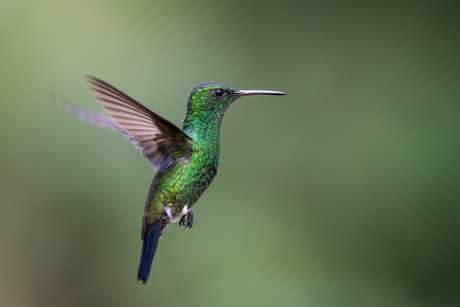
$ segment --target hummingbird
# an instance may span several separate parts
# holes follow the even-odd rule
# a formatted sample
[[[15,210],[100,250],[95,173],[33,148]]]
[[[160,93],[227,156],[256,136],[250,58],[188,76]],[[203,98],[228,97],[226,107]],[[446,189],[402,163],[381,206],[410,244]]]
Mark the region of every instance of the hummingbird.
[[[153,167],[156,172],[148,192],[143,214],[141,238],[143,242],[137,280],[144,284],[148,281],[153,260],[160,238],[171,222],[178,222],[182,228],[191,228],[194,223],[192,207],[209,186],[216,175],[220,156],[220,128],[223,117],[228,107],[236,100],[244,96],[259,95],[287,95],[283,92],[260,90],[238,90],[216,82],[204,82],[195,86],[188,96],[186,115],[182,122],[182,130],[172,123],[106,82],[94,76],[87,75],[86,79],[93,94],[105,113],[81,107],[65,101],[56,100],[56,105],[92,124],[113,129],[120,132],[134,144]]]

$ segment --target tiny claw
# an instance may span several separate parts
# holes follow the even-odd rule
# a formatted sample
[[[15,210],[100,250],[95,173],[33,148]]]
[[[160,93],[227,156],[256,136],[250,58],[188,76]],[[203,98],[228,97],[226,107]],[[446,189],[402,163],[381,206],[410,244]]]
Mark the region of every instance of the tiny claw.
[[[191,228],[193,225],[193,214],[190,210],[190,212],[187,217],[187,228]]]
[[[184,216],[183,215],[179,222],[179,225],[184,228],[191,228],[193,225],[193,215],[192,211],[189,210]]]

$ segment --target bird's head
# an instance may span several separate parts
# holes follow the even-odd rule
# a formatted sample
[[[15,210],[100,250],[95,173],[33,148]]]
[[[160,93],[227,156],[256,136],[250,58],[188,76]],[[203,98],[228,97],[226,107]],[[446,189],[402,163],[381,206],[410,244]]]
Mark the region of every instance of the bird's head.
[[[285,93],[276,91],[256,90],[238,90],[216,82],[204,82],[197,85],[190,93],[188,101],[187,113],[192,112],[204,112],[209,114],[209,112],[215,113],[216,112],[223,116],[223,114],[230,104],[237,99],[244,96],[255,95],[286,95]]]

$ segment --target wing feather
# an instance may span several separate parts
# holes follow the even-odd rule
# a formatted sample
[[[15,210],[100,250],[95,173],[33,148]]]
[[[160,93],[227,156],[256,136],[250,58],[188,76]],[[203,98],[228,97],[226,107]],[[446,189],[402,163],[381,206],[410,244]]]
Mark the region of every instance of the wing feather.
[[[71,103],[54,98],[57,106],[64,109],[89,123],[119,131],[133,143],[141,151],[144,156],[152,165],[155,170],[163,171],[177,158],[190,152],[192,147],[193,141],[181,130],[176,126],[156,113],[150,110],[130,97],[109,84],[96,77],[87,75],[86,79],[96,99],[101,105],[105,113],[77,106]]]

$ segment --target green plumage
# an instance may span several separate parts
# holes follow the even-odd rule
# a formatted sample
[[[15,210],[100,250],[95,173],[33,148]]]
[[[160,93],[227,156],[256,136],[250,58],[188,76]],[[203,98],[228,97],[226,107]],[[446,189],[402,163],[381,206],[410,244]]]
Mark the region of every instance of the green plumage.
[[[173,124],[107,83],[93,76],[88,76],[87,79],[92,91],[108,116],[100,112],[84,109],[69,103],[59,104],[67,110],[91,123],[108,127],[121,132],[125,136],[137,147],[157,171],[148,193],[143,216],[142,233],[143,246],[138,277],[144,283],[148,280],[153,259],[160,238],[163,232],[170,223],[179,221],[184,228],[191,228],[193,224],[193,214],[190,209],[209,186],[217,172],[220,153],[220,127],[225,112],[232,102],[243,96],[254,95],[285,95],[285,93],[272,91],[247,91],[237,90],[216,82],[205,82],[196,86],[189,95],[186,114],[181,130]]]
[[[181,156],[176,158],[166,170],[158,172],[152,182],[145,206],[143,226],[143,239],[147,235],[155,223],[161,219],[165,213],[165,207],[170,209],[170,220],[175,221],[184,215],[184,206],[190,209],[211,183],[217,172],[220,153],[219,135],[221,122],[226,109],[237,97],[232,95],[236,90],[218,83],[208,82],[200,84],[192,90],[188,99],[187,112],[183,122],[183,131],[189,138],[189,151]],[[213,95],[214,89],[223,89],[230,94],[221,98]],[[161,231],[160,236],[169,223],[165,221],[165,225]]]

